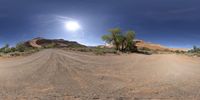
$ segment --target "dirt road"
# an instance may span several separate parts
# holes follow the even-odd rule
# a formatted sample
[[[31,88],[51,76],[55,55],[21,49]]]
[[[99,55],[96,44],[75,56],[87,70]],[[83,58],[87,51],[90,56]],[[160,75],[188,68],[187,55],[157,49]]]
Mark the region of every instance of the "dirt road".
[[[30,56],[16,59],[12,59],[0,60],[0,100],[161,100],[200,100],[200,58],[194,58],[178,55],[151,55],[131,54],[115,55],[97,56],[89,54],[71,52],[60,50],[51,49],[49,50],[44,50]]]

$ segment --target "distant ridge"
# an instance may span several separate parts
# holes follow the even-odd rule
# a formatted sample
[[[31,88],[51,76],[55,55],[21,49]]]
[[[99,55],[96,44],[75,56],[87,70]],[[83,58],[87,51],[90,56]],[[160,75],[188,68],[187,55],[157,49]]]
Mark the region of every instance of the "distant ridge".
[[[142,40],[135,40],[136,44],[137,47],[140,48],[147,48],[152,50],[165,51],[178,51],[176,50],[181,51],[186,51],[189,49],[179,48],[171,48],[158,44],[147,42],[146,42]]]
[[[56,46],[54,47],[60,47],[58,48],[67,47],[87,47],[74,41],[69,41],[62,39],[47,39],[40,37],[36,37],[38,38],[35,38],[26,42],[25,43],[26,46],[37,48],[46,47],[44,46],[52,45],[52,44]]]

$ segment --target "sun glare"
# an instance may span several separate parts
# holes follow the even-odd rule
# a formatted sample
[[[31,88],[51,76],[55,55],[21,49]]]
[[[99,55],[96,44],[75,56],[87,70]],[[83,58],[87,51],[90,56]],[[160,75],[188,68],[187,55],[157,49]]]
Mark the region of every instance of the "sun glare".
[[[80,26],[78,22],[74,21],[70,21],[66,22],[65,26],[67,30],[72,31],[76,31],[80,29]]]

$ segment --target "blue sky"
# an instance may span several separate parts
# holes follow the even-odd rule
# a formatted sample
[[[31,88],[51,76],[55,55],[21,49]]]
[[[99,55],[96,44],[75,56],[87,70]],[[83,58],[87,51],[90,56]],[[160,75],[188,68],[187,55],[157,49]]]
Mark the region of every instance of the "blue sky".
[[[150,42],[157,43],[167,46],[172,47],[190,48],[194,45],[200,46],[200,12],[199,0],[0,0],[0,46],[7,43],[13,45],[15,45],[17,42],[24,41],[37,37],[52,38],[61,38],[69,40],[76,41],[88,45],[95,45],[104,44],[100,37],[104,34],[107,34],[110,28],[119,27],[123,30],[132,30],[136,31],[137,38]],[[74,20],[80,23],[81,27],[81,30],[75,32],[71,32],[66,29],[64,23],[70,20]]]

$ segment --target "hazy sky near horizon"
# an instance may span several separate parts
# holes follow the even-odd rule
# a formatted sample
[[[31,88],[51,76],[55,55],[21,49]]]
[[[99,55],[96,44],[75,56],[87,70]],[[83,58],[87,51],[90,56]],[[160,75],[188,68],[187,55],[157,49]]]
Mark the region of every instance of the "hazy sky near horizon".
[[[158,43],[166,46],[187,48],[196,45],[200,46],[200,2],[199,0],[0,0],[0,46],[7,43],[13,45],[15,45],[17,42],[24,41],[37,37],[52,38],[62,38],[68,40],[77,41],[84,44],[89,45],[97,45],[105,43],[101,39],[101,35],[108,33],[109,28],[119,27],[123,30],[133,30],[137,32],[136,37],[149,42]],[[65,22],[69,21],[72,20],[77,21],[81,25],[81,29],[75,32],[69,31],[65,28]]]

